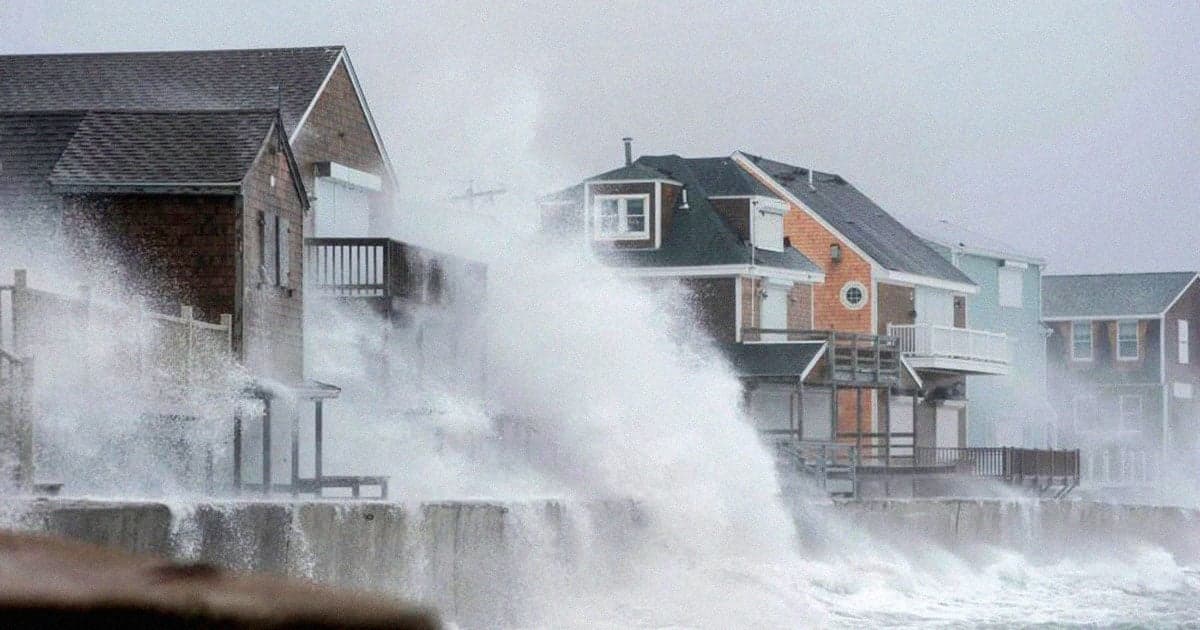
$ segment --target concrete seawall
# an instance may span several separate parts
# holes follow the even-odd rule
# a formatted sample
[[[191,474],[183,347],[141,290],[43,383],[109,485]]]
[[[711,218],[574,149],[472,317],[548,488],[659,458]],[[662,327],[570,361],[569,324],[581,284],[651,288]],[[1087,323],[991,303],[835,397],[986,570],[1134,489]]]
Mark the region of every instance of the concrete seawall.
[[[449,617],[469,625],[518,624],[539,605],[537,596],[522,597],[520,576],[558,571],[585,557],[589,563],[612,555],[605,551],[636,549],[647,517],[631,502],[568,504],[552,501],[506,502],[468,501],[421,503],[274,501],[212,501],[175,504],[54,498],[0,500],[0,526],[62,535],[110,547],[210,563],[239,570],[271,572],[345,587],[386,591],[433,605]],[[1008,547],[1038,559],[1120,545],[1155,545],[1168,550],[1182,563],[1200,562],[1200,511],[1178,508],[1113,505],[1076,501],[927,500],[803,504],[798,519],[803,539],[825,538],[835,551],[849,533],[863,533],[895,545],[935,544],[964,554],[983,545]]]

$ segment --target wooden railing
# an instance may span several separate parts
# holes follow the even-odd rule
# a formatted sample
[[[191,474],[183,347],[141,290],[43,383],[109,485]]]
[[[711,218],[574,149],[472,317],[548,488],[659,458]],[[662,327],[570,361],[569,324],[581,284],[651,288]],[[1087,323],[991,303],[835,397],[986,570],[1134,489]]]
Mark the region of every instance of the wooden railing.
[[[398,292],[399,276],[404,274],[403,255],[399,243],[385,238],[310,238],[305,240],[305,275],[307,283],[318,290],[344,297],[390,297]]]
[[[859,450],[853,445],[838,443],[779,440],[775,444],[778,461],[795,472],[811,478],[824,490],[836,496],[847,498],[857,498],[858,491],[857,474],[859,463]]]
[[[319,292],[345,298],[403,298],[410,303],[435,304],[456,300],[482,300],[486,283],[486,271],[484,265],[386,238],[305,238],[305,280],[308,286]]]
[[[818,341],[826,343],[825,356],[825,376],[828,383],[851,386],[886,387],[898,384],[900,377],[900,354],[898,341],[895,337],[851,332],[791,329],[742,328],[744,338],[757,339],[767,336],[777,336],[787,340],[781,342],[807,342]]]

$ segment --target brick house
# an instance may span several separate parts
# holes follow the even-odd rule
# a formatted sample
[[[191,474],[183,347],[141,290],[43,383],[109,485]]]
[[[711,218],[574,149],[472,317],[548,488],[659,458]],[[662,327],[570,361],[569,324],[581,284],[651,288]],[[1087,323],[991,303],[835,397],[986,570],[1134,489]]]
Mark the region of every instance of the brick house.
[[[1163,480],[1163,475],[1171,472],[1194,476],[1200,444],[1197,440],[1200,417],[1195,395],[1200,383],[1200,352],[1190,340],[1200,323],[1200,283],[1195,272],[1076,275],[1046,275],[1043,281],[1043,321],[1052,330],[1046,346],[1049,390],[1060,419],[1060,440],[1081,449],[1090,486],[1150,489]],[[1171,468],[1165,470],[1158,464],[1170,462]]]
[[[727,157],[692,159],[670,155],[633,157],[626,146],[627,165],[541,199],[542,223],[548,231],[583,236],[601,261],[643,279],[672,277],[692,289],[699,316],[745,383],[748,408],[762,430],[807,441],[854,443],[866,458],[884,454],[913,463],[917,449],[966,446],[966,375],[1005,374],[1009,369],[1008,341],[1002,334],[966,328],[966,297],[979,291],[974,282],[926,243],[838,175],[818,172],[739,152]]]

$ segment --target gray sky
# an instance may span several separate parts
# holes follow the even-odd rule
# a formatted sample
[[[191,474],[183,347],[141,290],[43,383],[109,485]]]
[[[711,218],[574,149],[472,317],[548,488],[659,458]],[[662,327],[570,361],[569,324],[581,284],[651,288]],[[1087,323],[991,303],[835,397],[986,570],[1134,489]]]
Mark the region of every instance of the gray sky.
[[[739,149],[842,174],[899,218],[944,216],[1050,259],[1052,271],[1200,269],[1200,5],[912,3],[868,4],[641,3],[572,6],[447,3],[194,2],[58,3],[0,0],[0,51],[10,53],[347,44],[416,216],[422,199],[443,198],[468,183],[511,187],[514,203],[620,164],[622,135],[635,137],[635,152],[723,155]]]

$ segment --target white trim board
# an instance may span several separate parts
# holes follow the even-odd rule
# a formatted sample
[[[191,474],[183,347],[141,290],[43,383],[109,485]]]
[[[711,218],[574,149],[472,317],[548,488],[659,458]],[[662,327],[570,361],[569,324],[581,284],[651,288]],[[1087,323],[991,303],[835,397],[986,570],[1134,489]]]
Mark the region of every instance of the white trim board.
[[[382,158],[388,175],[394,186],[399,184],[391,161],[374,118],[371,112],[363,91],[346,49],[342,47],[314,96],[299,120],[289,139],[289,144],[294,144],[316,104],[319,100],[340,64],[344,64],[362,110],[372,134],[376,147]]]
[[[972,284],[964,284],[959,282],[937,279],[905,272],[901,272],[880,268],[877,276],[877,280],[890,284],[914,286],[920,286],[951,291],[967,295],[974,295],[979,293],[979,286]]]
[[[739,275],[746,275],[779,279],[787,281],[809,283],[819,283],[824,281],[825,274],[754,265],[731,264],[725,265],[662,267],[609,267],[622,275],[653,277],[723,277]]]
[[[1146,320],[1161,319],[1163,314],[1136,314],[1132,315],[1109,315],[1087,316],[1065,316],[1043,317],[1041,321],[1048,322],[1094,321],[1134,320]]]
[[[979,288],[972,284],[966,284],[905,272],[890,270],[886,268],[804,203],[789,190],[760,168],[738,150],[731,156],[734,161],[748,170],[762,181],[769,182],[768,186],[794,205],[803,210],[806,214],[871,265],[873,275],[879,279],[916,285],[928,286],[934,288],[943,288],[972,295],[978,293]]]
[[[877,267],[882,268],[877,262],[858,246],[830,224],[822,217],[810,208],[789,190],[780,184],[772,177],[755,164],[740,151],[735,151],[731,157],[737,164],[750,171],[751,175],[757,175],[760,182],[775,190],[785,200],[800,208],[814,220],[846,245],[870,264],[873,268]]]
[[[382,190],[382,179],[376,175],[335,162],[317,162],[315,177],[322,177],[334,180],[345,185],[375,192]],[[326,165],[328,169],[328,174],[321,174]]]
[[[654,178],[650,179],[628,180],[611,180],[589,179],[582,182],[587,185],[627,184],[640,184],[663,183],[682,187],[683,184],[674,180],[659,178]]]

